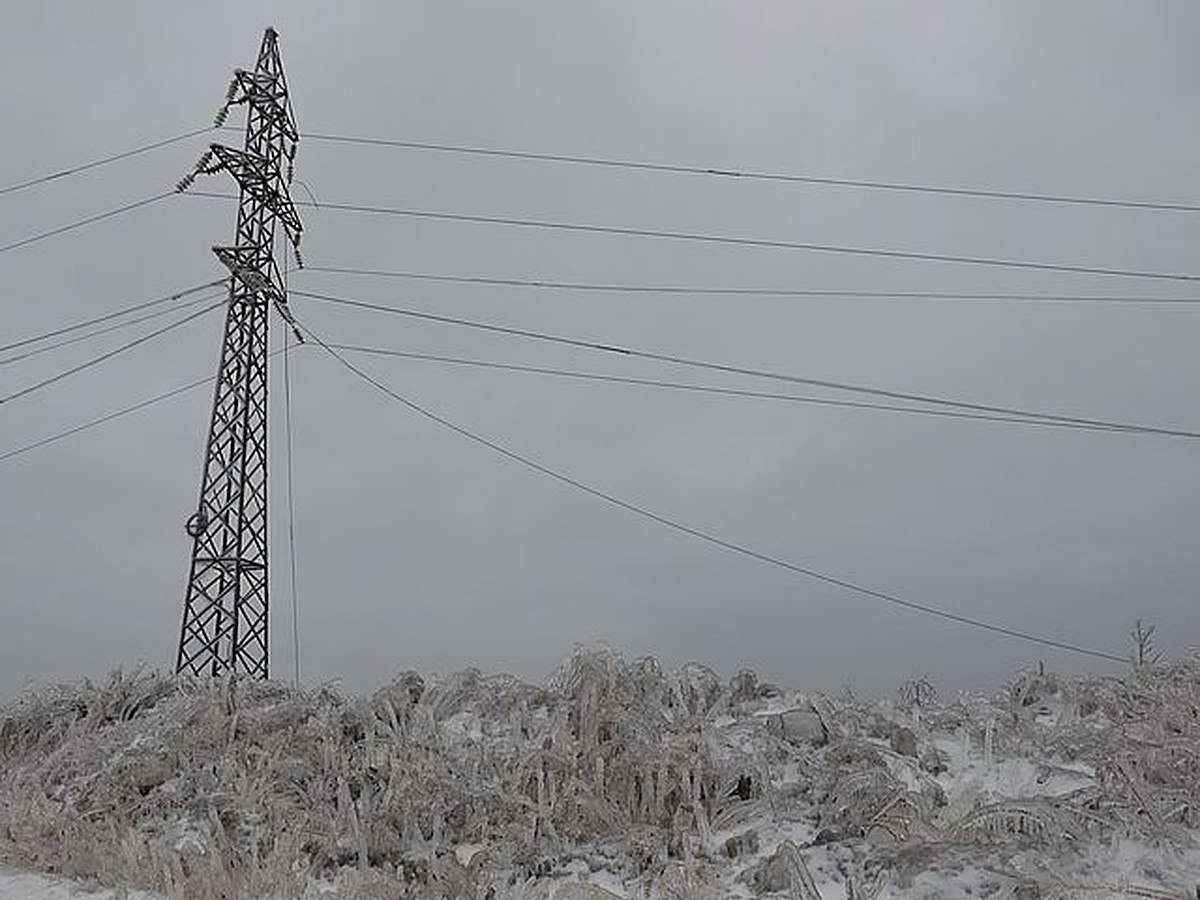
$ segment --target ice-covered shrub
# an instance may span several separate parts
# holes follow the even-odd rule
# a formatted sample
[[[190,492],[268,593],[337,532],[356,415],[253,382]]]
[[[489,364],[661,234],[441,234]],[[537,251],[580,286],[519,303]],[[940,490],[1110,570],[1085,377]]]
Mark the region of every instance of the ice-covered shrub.
[[[92,683],[33,691],[0,710],[0,855],[24,867],[159,889],[174,897],[301,896],[319,879],[337,877],[366,896],[514,897],[541,879],[602,872],[662,895],[714,892],[719,873],[757,869],[761,885],[787,878],[787,890],[807,894],[803,860],[787,835],[810,833],[815,845],[850,847],[873,874],[844,877],[855,897],[875,892],[887,867],[928,857],[912,848],[939,847],[942,854],[980,854],[995,846],[1048,850],[1127,837],[1185,849],[1200,825],[1200,656],[1141,666],[1122,679],[1060,679],[1043,671],[1024,672],[998,697],[964,696],[945,701],[927,692],[899,707],[785,691],[762,685],[746,670],[727,682],[704,665],[666,672],[652,659],[628,661],[610,650],[580,648],[541,686],[469,670],[434,679],[406,671],[368,697],[347,697],[329,689],[299,691],[274,683],[180,679],[139,671]],[[982,783],[947,799],[947,765],[987,772],[1005,764],[1031,783],[1015,794]],[[1069,787],[1041,790],[1047,778]]]

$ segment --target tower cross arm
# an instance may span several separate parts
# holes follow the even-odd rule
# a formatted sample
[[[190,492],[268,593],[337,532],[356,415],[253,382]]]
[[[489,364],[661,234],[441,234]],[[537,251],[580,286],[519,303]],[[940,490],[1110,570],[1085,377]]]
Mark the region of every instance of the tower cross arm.
[[[280,219],[293,243],[298,243],[303,226],[298,213],[287,191],[282,188],[283,182],[279,172],[270,162],[255,155],[219,144],[212,144],[210,150],[217,163],[205,173],[224,169],[230,173],[246,193],[265,205]]]
[[[226,101],[217,115],[221,125],[231,106],[242,104],[252,105],[265,117],[278,126],[286,139],[293,143],[299,141],[299,135],[291,106],[285,77],[281,68],[277,71],[257,71],[236,70]]]

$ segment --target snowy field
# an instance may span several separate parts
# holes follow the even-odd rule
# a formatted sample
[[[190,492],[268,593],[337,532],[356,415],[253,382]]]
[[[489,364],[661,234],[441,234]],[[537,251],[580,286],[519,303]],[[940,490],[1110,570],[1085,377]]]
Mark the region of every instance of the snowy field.
[[[699,664],[666,673],[651,659],[628,662],[607,650],[580,650],[543,686],[471,671],[429,680],[409,671],[369,697],[345,697],[326,689],[300,693],[275,683],[204,683],[140,673],[31,693],[0,710],[0,863],[0,899],[72,897],[188,898],[285,897],[589,900],[716,900],[720,898],[996,898],[1107,897],[1200,898],[1200,656],[1140,668],[1123,678],[1064,680],[1043,671],[1023,671],[993,696],[940,696],[926,681],[904,684],[893,700],[870,703],[775,687],[744,671],[728,680]]]
[[[90,890],[74,882],[53,879],[45,876],[30,874],[5,872],[0,869],[0,900],[118,900],[118,893],[111,889],[100,889]],[[155,895],[138,891],[125,891],[119,895],[126,900],[159,900]]]

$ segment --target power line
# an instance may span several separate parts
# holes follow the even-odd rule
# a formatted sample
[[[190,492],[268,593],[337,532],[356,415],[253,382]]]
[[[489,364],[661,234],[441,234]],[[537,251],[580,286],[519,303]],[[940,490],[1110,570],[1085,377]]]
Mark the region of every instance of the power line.
[[[288,533],[290,590],[292,611],[292,623],[294,684],[298,689],[300,685],[300,649],[297,578],[297,560],[295,530],[292,409],[289,355],[291,336],[286,321],[283,328],[283,367],[285,422],[286,482],[286,494],[288,521]]]
[[[282,353],[283,357],[284,410],[285,430],[286,494],[288,521],[289,578],[292,613],[293,662],[294,687],[300,689],[300,639],[297,576],[297,559],[295,529],[293,445],[292,406],[290,364],[290,329],[295,325],[285,320],[280,324],[283,335]],[[282,269],[283,293],[286,299],[288,288],[288,269],[286,247],[283,254],[284,262]]]
[[[206,294],[164,309],[159,309],[134,318],[112,324],[76,336],[40,346],[9,357],[0,359],[0,367],[33,357],[129,327],[166,315],[183,310],[212,299],[220,294]]]
[[[179,327],[213,310],[225,306],[225,301],[220,301],[172,322],[134,340],[126,343],[48,378],[28,386],[6,396],[0,398],[0,405],[25,396],[96,365]]]
[[[0,463],[15,458],[118,419],[215,381],[216,375],[205,377],[106,414],[99,417],[76,425],[0,454]],[[282,351],[277,350],[268,355],[273,357]]]
[[[224,284],[229,279],[225,278],[192,287],[184,290],[132,305],[101,316],[58,328],[22,339],[5,345],[0,345],[0,352],[5,352],[95,325],[158,305],[180,299],[195,293]]]
[[[552,376],[580,380],[671,389],[711,395],[792,402],[841,408],[914,414],[934,417],[1105,432],[1128,433],[1127,429],[1063,423],[1048,420],[914,407],[727,388],[707,385],[586,372],[556,368],[499,362],[337,343],[330,343],[334,349],[370,355],[432,362],[476,368]]]
[[[951,612],[940,608],[903,599],[896,595],[866,587],[753,549],[672,519],[585,483],[455,423],[391,389],[354,364],[309,329],[304,331],[318,344],[360,379],[417,414],[469,440],[532,470],[602,501],[677,532],[749,558],[874,599],[914,612],[919,612],[990,632],[1053,648],[1109,661],[1125,663],[1125,657],[1044,637]]]
[[[143,145],[89,162],[8,186],[0,189],[0,196],[70,176],[153,150],[168,146],[208,132],[211,128],[205,127]]]
[[[697,368],[907,401],[962,410],[1106,429],[1200,440],[1200,432],[1180,428],[1153,426],[1032,411],[1018,408],[970,402],[790,374],[701,360],[505,326],[305,291],[292,290],[294,295],[345,306],[382,312],[417,319],[620,355]]]
[[[99,417],[66,429],[35,441],[0,454],[0,463],[14,458],[125,416],[215,381],[215,375],[195,381]]]
[[[1078,294],[949,292],[945,291],[903,291],[692,286],[606,283],[457,275],[397,270],[305,265],[305,272],[403,279],[431,282],[585,292],[711,296],[808,297],[835,297],[877,299],[918,299],[959,301],[964,300],[1056,303],[1060,302],[1138,304],[1200,304],[1200,298],[1189,297],[1183,298],[1140,296],[1111,296]]]
[[[322,201],[319,209],[410,218],[419,220],[508,226],[561,232],[649,238],[768,249],[796,250],[876,258],[945,263],[1050,272],[1149,279],[1190,283],[1200,282],[1200,275],[1124,269],[1059,263],[1046,263],[918,251],[910,251],[774,239],[753,238],[705,233],[557,221],[505,216],[460,213]],[[189,191],[190,196],[224,200],[237,199],[230,195],[203,191]],[[297,206],[318,206],[310,201],[294,201]]]
[[[130,203],[71,223],[48,231],[39,233],[6,245],[0,246],[0,253],[16,249],[107,219],[153,204],[175,195],[175,191],[169,191],[154,196]]]
[[[385,139],[331,134],[304,133],[305,140],[459,154],[472,156],[570,164],[619,169],[693,175],[783,183],[816,185],[951,196],[1116,208],[1185,212],[1200,212],[1200,205],[1166,201],[1128,200],[1089,196],[1076,196],[982,188],[951,187],[927,184],[844,178],[677,164],[657,163],[624,159],[503,149],[444,143]]]

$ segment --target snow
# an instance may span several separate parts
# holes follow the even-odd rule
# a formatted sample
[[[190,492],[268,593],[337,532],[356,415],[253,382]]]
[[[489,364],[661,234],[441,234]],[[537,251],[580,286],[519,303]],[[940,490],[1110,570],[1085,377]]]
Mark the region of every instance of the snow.
[[[1022,672],[997,695],[938,700],[930,686],[897,702],[869,703],[762,687],[745,671],[728,682],[699,664],[664,673],[652,659],[627,662],[612,651],[580,649],[542,686],[471,670],[428,681],[406,672],[370,697],[343,697],[327,689],[301,693],[273,683],[183,680],[143,673],[30,693],[0,710],[0,861],[21,872],[0,875],[0,897],[68,897],[405,897],[513,900],[711,900],[768,896],[807,900],[933,897],[1195,897],[1200,881],[1200,655],[1141,669],[1122,679],[1061,680],[1045,672]]]
[[[0,900],[123,900],[163,900],[160,895],[136,891],[126,891],[119,893],[112,889],[88,890],[77,883],[55,879],[41,875],[0,871]]]

